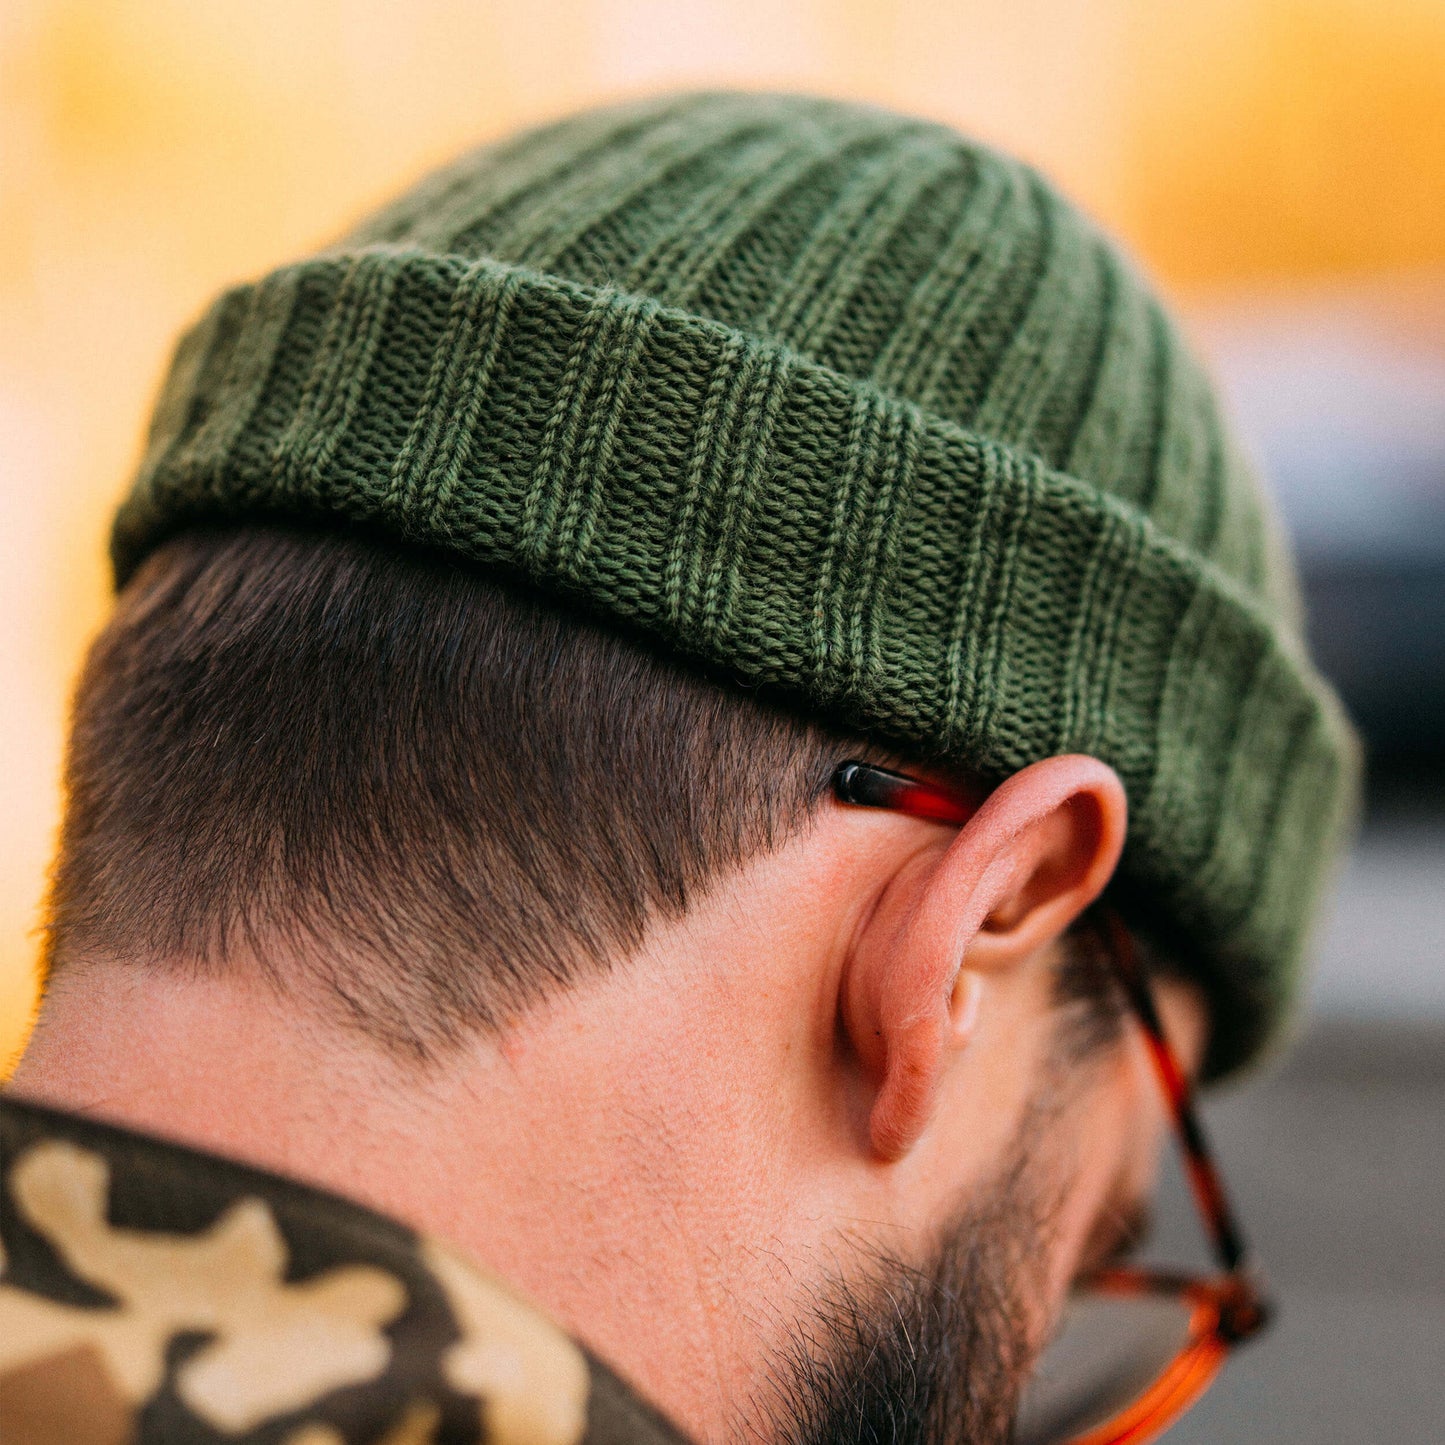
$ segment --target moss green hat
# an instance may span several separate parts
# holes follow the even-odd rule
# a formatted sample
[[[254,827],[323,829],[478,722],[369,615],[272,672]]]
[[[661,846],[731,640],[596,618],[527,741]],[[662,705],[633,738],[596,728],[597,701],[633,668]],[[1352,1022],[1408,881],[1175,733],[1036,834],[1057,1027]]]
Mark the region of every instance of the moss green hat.
[[[587,113],[484,150],[428,179],[328,251],[223,294],[179,346],[134,489],[115,522],[113,556],[120,584],[163,538],[193,524],[278,517],[369,529],[450,552],[572,598],[655,642],[844,727],[866,729],[917,754],[999,776],[1057,752],[1089,752],[1113,764],[1126,783],[1133,816],[1118,888],[1125,906],[1167,927],[1213,1002],[1212,1075],[1239,1066],[1271,1037],[1295,988],[1304,935],[1355,791],[1355,747],[1337,704],[1304,655],[1294,577],[1255,479],[1222,422],[1210,386],[1144,283],[1103,237],[1034,173],[941,127],[858,106],[794,97],[712,93]]]

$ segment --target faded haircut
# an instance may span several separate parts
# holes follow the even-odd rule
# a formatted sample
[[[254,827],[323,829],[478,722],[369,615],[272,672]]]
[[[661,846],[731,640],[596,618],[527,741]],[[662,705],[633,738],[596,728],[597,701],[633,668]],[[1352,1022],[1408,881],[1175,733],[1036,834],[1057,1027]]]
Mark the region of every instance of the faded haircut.
[[[47,912],[46,964],[52,971],[90,960],[215,970],[241,957],[265,966],[279,943],[365,1034],[392,1050],[425,1059],[479,1029],[497,1031],[520,1012],[634,951],[652,920],[678,917],[715,879],[806,826],[842,757],[884,758],[884,751],[667,660],[610,627],[459,562],[358,535],[251,526],[181,535],[154,553],[123,591],[113,617],[92,646],[77,688],[65,775],[67,802]],[[1065,1003],[1099,993],[1084,948],[1060,985]]]

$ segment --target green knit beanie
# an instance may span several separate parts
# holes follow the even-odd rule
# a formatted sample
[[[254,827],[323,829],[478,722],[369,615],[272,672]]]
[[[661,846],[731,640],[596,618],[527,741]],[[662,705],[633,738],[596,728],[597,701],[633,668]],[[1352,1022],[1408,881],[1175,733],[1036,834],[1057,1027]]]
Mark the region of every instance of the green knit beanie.
[[[483,150],[425,181],[332,249],[225,293],[180,344],[156,411],[147,454],[112,535],[118,584],[166,537],[190,525],[269,518],[363,527],[453,553],[572,599],[655,643],[846,729],[863,729],[916,755],[1000,777],[1054,753],[1087,752],[1112,763],[1128,787],[1132,821],[1117,893],[1138,919],[1166,930],[1214,1006],[1211,1076],[1238,1067],[1271,1038],[1295,990],[1305,933],[1355,792],[1356,753],[1347,723],[1304,654],[1294,579],[1266,502],[1223,423],[1208,383],[1144,283],[1102,236],[1033,172],[941,127],[858,106],[798,97],[708,93],[584,114]]]

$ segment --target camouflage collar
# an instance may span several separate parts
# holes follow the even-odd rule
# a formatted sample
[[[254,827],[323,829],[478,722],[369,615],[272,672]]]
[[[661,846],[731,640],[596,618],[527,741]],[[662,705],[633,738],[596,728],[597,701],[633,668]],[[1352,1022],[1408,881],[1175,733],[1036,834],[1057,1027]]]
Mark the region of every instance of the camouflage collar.
[[[7,1445],[362,1445],[434,1445],[482,1441],[511,1445],[677,1445],[684,1438],[582,1346],[448,1247],[349,1201],[230,1161],[71,1115],[0,1097],[0,1434]]]

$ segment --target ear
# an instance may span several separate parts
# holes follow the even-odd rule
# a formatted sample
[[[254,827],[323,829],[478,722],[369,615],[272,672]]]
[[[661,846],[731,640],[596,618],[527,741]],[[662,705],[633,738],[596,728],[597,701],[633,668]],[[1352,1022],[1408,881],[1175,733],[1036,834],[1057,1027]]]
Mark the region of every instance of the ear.
[[[949,1054],[967,1043],[990,979],[1016,968],[1063,932],[1099,894],[1117,866],[1128,822],[1124,787],[1113,769],[1095,758],[1069,754],[1032,764],[1002,783],[952,839],[935,824],[883,814],[889,825],[940,833],[939,844],[912,851],[885,885],[877,907],[855,941],[843,980],[842,1024],[875,1090],[868,1123],[872,1148],[884,1160],[897,1160],[916,1142],[932,1114]]]

